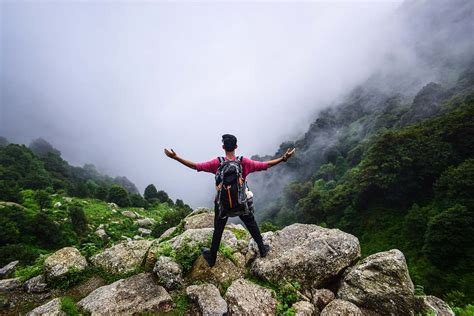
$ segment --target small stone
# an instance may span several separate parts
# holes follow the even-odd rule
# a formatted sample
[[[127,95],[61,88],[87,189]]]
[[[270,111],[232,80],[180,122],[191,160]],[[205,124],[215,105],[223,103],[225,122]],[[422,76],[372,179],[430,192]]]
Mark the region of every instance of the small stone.
[[[321,312],[324,308],[324,307],[328,305],[331,301],[335,299],[335,294],[331,291],[327,289],[314,289],[311,291],[311,295],[312,299],[311,301]]]
[[[47,303],[34,309],[27,314],[27,316],[38,316],[42,315],[47,316],[62,316],[67,314],[61,310],[61,302],[60,298],[55,298]]]
[[[101,229],[96,230],[95,233],[97,236],[103,239],[107,239],[108,237],[108,236],[105,230],[101,228]]]
[[[9,263],[2,268],[0,270],[0,279],[7,278],[13,275],[16,270],[16,266],[18,265],[19,261],[17,260],[18,261],[13,261]]]
[[[123,216],[134,219],[135,218],[137,217],[136,214],[130,211],[126,210],[127,211],[123,211],[122,214]]]
[[[156,223],[157,222],[153,219],[149,218],[145,218],[143,219],[138,219],[137,222],[138,226],[141,227],[150,227],[155,225]]]
[[[20,280],[20,278],[10,278],[12,279],[8,279],[0,280],[0,293],[4,293],[9,292],[18,288],[21,287],[22,283]]]
[[[354,304],[350,302],[339,299],[336,299],[332,301],[322,310],[320,316],[335,316],[333,315],[342,316],[362,316],[362,313],[360,309]]]
[[[59,208],[63,205],[59,202],[55,202],[57,203],[54,203],[53,207],[55,208]]]
[[[160,256],[157,260],[154,267],[153,271],[157,276],[160,284],[164,286],[168,290],[172,290],[176,289],[181,288],[184,282],[182,276],[182,270],[181,266],[172,259],[172,258],[164,256]]]
[[[315,309],[314,305],[306,301],[300,301],[295,303],[291,306],[294,308],[295,312],[295,316],[311,316],[315,314]]]
[[[204,316],[212,316],[225,315],[227,312],[227,305],[226,301],[222,298],[218,289],[214,285],[210,284],[203,284],[201,285],[192,285],[186,288],[186,294],[190,299],[198,305],[200,313]]]
[[[152,231],[149,229],[144,228],[140,227],[138,230],[141,235],[148,236],[150,235]]]
[[[46,281],[46,279],[44,275],[38,275],[26,281],[23,287],[26,292],[31,293],[40,293],[45,291],[47,286]]]

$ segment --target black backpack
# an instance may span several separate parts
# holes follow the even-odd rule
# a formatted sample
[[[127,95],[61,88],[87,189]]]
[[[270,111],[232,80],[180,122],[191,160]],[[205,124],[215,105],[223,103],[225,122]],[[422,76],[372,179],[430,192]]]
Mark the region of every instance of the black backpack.
[[[224,157],[218,157],[220,165],[216,174],[216,183],[217,195],[216,200],[221,218],[230,217],[249,214],[249,208],[247,203],[246,188],[246,182],[242,175],[242,164],[241,166],[242,157],[239,157],[235,160],[225,160]]]

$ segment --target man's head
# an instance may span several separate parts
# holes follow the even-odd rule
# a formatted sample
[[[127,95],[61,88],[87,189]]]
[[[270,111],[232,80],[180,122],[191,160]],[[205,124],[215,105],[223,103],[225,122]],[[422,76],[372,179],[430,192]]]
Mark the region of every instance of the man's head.
[[[237,147],[237,139],[234,135],[228,134],[224,134],[222,137],[223,148],[226,152],[230,152],[234,151]]]

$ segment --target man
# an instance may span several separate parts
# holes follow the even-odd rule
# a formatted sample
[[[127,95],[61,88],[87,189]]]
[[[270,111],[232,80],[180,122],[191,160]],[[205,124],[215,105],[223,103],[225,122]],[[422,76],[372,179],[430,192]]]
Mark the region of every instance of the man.
[[[220,242],[227,221],[227,217],[221,218],[219,214],[217,202],[215,199],[214,218],[214,229],[212,241],[210,249],[203,248],[203,256],[210,267],[214,266],[216,260]],[[295,148],[288,149],[282,157],[265,162],[255,161],[245,157],[241,159],[242,173],[242,177],[245,179],[247,175],[253,172],[262,171],[280,163],[280,162],[285,161],[294,154]],[[176,154],[173,149],[170,150],[166,149],[164,151],[167,156],[179,162],[188,167],[198,171],[203,171],[216,174],[220,165],[219,159],[217,158],[206,162],[196,163],[183,159]],[[269,245],[264,245],[260,231],[252,212],[245,215],[240,215],[239,217],[245,225],[258,246],[261,257],[265,257],[270,249]],[[237,138],[229,134],[222,135],[222,147],[225,152],[224,160],[236,160],[235,150],[237,147]]]

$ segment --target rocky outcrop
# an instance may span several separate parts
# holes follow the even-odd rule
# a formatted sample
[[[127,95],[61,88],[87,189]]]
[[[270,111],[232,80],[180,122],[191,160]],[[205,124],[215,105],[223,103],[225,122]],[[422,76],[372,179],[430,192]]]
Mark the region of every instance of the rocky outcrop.
[[[440,299],[434,296],[420,296],[416,298],[417,312],[419,313],[438,316],[455,316],[455,314],[449,306],[449,305]]]
[[[55,298],[47,303],[34,309],[27,314],[27,316],[42,316],[40,315],[49,316],[62,316],[67,314],[61,310],[61,302],[59,298]]]
[[[366,258],[358,265],[350,269],[343,279],[337,294],[338,298],[350,301],[358,306],[373,310],[385,315],[413,315],[415,306],[414,287],[410,278],[404,255],[398,249],[388,251],[374,254]]]
[[[88,265],[85,257],[83,257],[77,249],[73,247],[66,247],[57,251],[50,256],[46,258],[43,267],[46,274],[46,279],[49,280],[60,278],[66,275],[70,270],[80,271],[84,270]]]
[[[8,279],[0,280],[0,293],[4,293],[15,290],[16,289],[20,287],[21,287],[22,283],[20,279],[21,278],[12,278]]]
[[[195,215],[189,216],[184,219],[184,229],[186,230],[190,229],[209,228],[213,228],[214,226],[214,214],[209,212],[204,212]]]
[[[34,277],[27,280],[23,286],[24,290],[29,293],[40,293],[45,291],[47,287],[46,279],[44,275],[39,275]]]
[[[94,266],[100,267],[110,273],[119,274],[132,271],[141,266],[146,254],[152,243],[152,241],[146,240],[134,240],[120,243],[107,249],[104,251],[91,257],[90,260]]]
[[[164,256],[160,256],[156,262],[153,271],[158,277],[158,282],[162,285],[168,290],[172,290],[177,289],[182,287],[184,282],[182,275],[182,267],[171,258]]]
[[[339,299],[335,299],[326,306],[322,311],[320,315],[321,316],[362,316],[362,312],[357,306],[350,302]]]
[[[316,310],[313,304],[310,303],[306,301],[300,301],[295,303],[291,306],[294,308],[295,312],[295,316],[312,316],[315,314]]]
[[[2,268],[0,270],[0,279],[11,277],[15,272],[16,270],[16,266],[18,265],[19,261],[13,261],[9,263]]]
[[[276,308],[277,302],[273,296],[271,290],[264,288],[245,279],[239,279],[234,281],[228,289],[225,295],[225,299],[228,305],[228,311],[230,315],[274,315],[276,312]]]
[[[200,313],[204,316],[214,316],[223,315],[227,313],[227,305],[226,301],[222,298],[218,289],[214,285],[208,284],[204,284],[200,285],[192,285],[186,288],[186,294],[190,299],[193,302],[197,305]]]
[[[297,281],[306,288],[319,287],[339,274],[360,257],[360,248],[358,240],[355,236],[345,233],[337,229],[327,229],[315,225],[299,224],[294,224],[272,234],[266,234],[265,243],[270,244],[272,250],[263,258],[258,257],[252,264],[251,269],[252,273],[270,282],[277,283],[283,278],[290,280]]]
[[[125,279],[122,279],[109,285],[103,286],[95,290],[82,300],[77,305],[93,315],[137,314],[146,312],[153,313],[165,312],[171,310],[174,305],[171,297],[165,289],[156,283],[151,273],[141,273]]]

